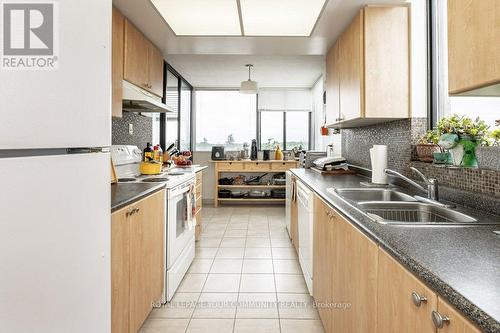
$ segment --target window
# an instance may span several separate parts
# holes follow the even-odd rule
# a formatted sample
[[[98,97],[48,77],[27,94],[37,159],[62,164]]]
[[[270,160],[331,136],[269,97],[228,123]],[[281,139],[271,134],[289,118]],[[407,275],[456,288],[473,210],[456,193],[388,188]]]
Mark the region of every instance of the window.
[[[303,149],[307,150],[311,149],[309,148],[310,116],[310,112],[286,112],[286,145],[285,150],[291,150],[292,148],[302,146]]]
[[[310,111],[260,111],[259,131],[260,135],[259,140],[261,150],[267,149],[272,150],[279,144],[283,150],[290,150],[301,145],[302,149],[309,150],[310,122]]]
[[[180,105],[180,141],[179,146],[181,150],[191,150],[191,100],[192,88],[184,81],[181,82]]]
[[[173,142],[181,150],[191,150],[191,120],[192,106],[191,99],[193,87],[168,64],[166,66],[166,95],[165,102],[168,107],[174,111],[174,113],[162,114],[160,121],[163,125],[163,132],[160,142],[163,147],[167,147]]]
[[[439,118],[455,114],[468,117],[474,119],[478,116],[493,128],[496,120],[500,118],[500,97],[451,96],[448,93],[448,65],[447,61],[448,57],[447,26],[447,0],[429,0],[431,11],[433,13],[431,21],[432,47],[433,78],[432,87],[432,92],[433,100],[432,104],[433,126]]]
[[[210,151],[212,146],[217,145],[225,146],[226,150],[241,150],[244,143],[251,143],[252,139],[256,139],[256,117],[257,99],[256,95],[251,95],[241,94],[235,90],[199,90],[195,92],[196,114],[196,151]]]
[[[260,112],[260,150],[275,150],[278,143],[283,150],[284,148],[284,112],[274,112],[271,111],[267,112]]]

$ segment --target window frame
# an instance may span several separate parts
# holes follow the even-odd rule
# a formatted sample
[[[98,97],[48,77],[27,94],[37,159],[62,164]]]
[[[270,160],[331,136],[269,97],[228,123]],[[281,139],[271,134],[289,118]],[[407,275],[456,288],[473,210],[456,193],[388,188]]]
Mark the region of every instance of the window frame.
[[[180,147],[181,131],[181,111],[182,107],[181,103],[181,92],[183,83],[187,86],[191,93],[190,98],[190,108],[189,112],[190,116],[190,121],[189,150],[192,151],[193,149],[193,127],[194,123],[193,114],[193,95],[194,89],[192,85],[181,75],[168,63],[164,61],[163,89],[162,103],[166,103],[167,77],[168,72],[177,77],[178,83],[177,87],[178,93],[177,100],[177,143]],[[167,115],[164,113],[160,113],[160,145],[165,148],[167,144],[166,139],[166,131]]]
[[[257,141],[258,149],[262,151],[262,140],[261,135],[262,129],[261,114],[263,112],[274,112],[283,114],[283,147],[280,148],[284,151],[288,151],[291,149],[287,149],[287,133],[286,129],[287,121],[287,117],[286,117],[288,113],[299,112],[308,112],[308,122],[307,127],[308,135],[307,133],[308,141],[308,150],[312,150],[312,133],[311,129],[312,113],[314,113],[310,110],[304,110],[300,111],[296,110],[292,111],[288,110],[257,110]]]

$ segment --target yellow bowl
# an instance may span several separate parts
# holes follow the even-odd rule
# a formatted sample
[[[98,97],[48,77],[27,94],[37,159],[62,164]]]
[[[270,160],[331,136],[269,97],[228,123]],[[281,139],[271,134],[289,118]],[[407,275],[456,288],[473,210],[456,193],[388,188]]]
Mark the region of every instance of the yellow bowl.
[[[142,162],[140,165],[140,170],[141,174],[150,175],[160,174],[161,172],[161,164],[159,163],[154,163]]]

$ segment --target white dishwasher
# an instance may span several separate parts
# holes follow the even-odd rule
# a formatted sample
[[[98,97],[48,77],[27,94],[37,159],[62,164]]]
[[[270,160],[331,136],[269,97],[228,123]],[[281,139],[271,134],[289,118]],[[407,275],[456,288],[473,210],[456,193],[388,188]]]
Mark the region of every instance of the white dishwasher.
[[[313,192],[306,187],[302,182],[298,181],[296,182],[297,188],[298,216],[299,251],[299,261],[309,293],[312,295],[313,279],[313,221],[314,199]]]

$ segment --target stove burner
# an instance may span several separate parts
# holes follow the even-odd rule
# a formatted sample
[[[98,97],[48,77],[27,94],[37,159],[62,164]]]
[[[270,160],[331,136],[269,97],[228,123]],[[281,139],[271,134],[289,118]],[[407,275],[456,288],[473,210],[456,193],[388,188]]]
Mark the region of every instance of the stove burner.
[[[136,180],[135,178],[119,178],[118,181],[118,182],[122,183],[120,182],[132,182]]]
[[[141,181],[144,182],[153,182],[151,183],[158,182],[165,182],[169,180],[169,178],[158,177],[156,178],[148,178]]]
[[[175,172],[171,172],[173,173],[168,173],[169,176],[180,176],[185,175],[185,173]]]

